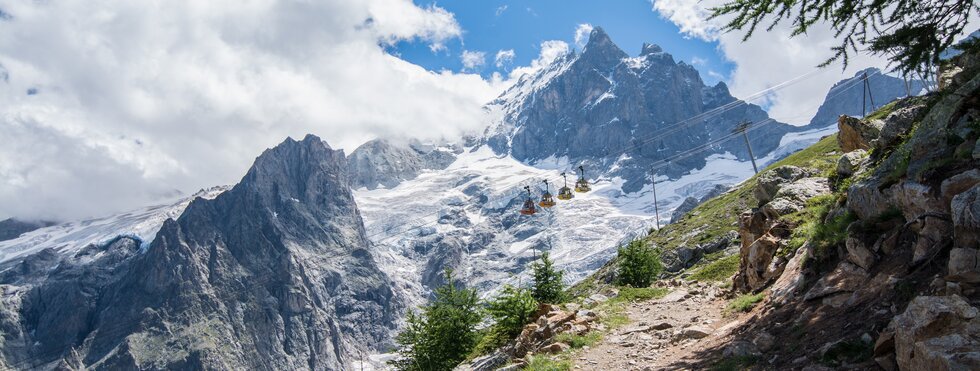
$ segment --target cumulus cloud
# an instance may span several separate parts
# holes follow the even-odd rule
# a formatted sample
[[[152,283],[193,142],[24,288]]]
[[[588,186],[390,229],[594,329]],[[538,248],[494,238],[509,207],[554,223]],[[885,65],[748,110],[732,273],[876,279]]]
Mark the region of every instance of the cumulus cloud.
[[[706,65],[707,61],[705,58],[701,58],[696,56],[693,56],[691,60],[691,64],[697,66],[702,66]]]
[[[725,23],[724,19],[708,20],[709,8],[722,4],[726,0],[652,0],[653,10],[676,25],[685,36],[719,43],[720,52],[736,66],[728,78],[729,86],[733,94],[738,97],[745,97],[783,82],[812,72],[833,53],[829,49],[838,44],[833,31],[825,24],[816,24],[804,35],[792,37],[789,23],[783,22],[767,33],[763,25],[747,42],[742,42],[742,32],[720,33],[718,28]],[[887,68],[887,59],[864,54],[853,55],[847,69],[842,71],[840,65],[830,66],[788,87],[766,95],[762,99],[752,102],[766,106],[771,116],[782,121],[795,124],[804,124],[809,122],[832,85],[841,79],[853,76],[857,71],[869,67]]]
[[[495,63],[496,67],[501,68],[508,64],[512,63],[516,55],[515,51],[512,49],[505,50],[499,50],[496,54],[495,59]]]
[[[290,1],[117,1],[113,0],[34,2],[0,0],[0,6],[7,15],[0,25],[0,119],[0,217],[72,219],[104,214],[151,203],[180,191],[187,193],[210,185],[236,183],[258,153],[289,136],[297,138],[309,133],[318,134],[333,146],[350,150],[364,141],[379,136],[453,136],[482,129],[485,121],[481,107],[502,89],[472,73],[432,72],[383,52],[383,47],[403,40],[426,42],[435,50],[462,33],[452,14],[436,6],[419,7],[408,0],[385,0],[296,2]]]
[[[528,65],[515,68],[510,72],[509,76],[511,81],[515,81],[525,74],[532,74],[551,64],[560,57],[570,52],[570,47],[566,42],[558,40],[550,40],[540,43],[540,55]]]
[[[465,70],[471,71],[483,66],[486,62],[485,53],[480,51],[474,51],[464,50],[460,56],[461,61]]]
[[[574,42],[578,48],[583,48],[588,41],[590,34],[594,27],[590,24],[586,23],[582,23],[584,24],[579,24],[576,28],[574,36]]]

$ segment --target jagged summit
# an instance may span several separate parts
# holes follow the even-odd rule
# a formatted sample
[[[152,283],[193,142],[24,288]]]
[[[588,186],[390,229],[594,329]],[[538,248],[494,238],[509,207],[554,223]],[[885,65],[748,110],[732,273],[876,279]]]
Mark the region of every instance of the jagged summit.
[[[640,54],[642,56],[653,54],[663,53],[663,49],[658,45],[656,44],[644,43],[642,46]]]
[[[566,57],[519,82],[490,105],[490,111],[502,111],[502,117],[487,130],[486,143],[498,153],[507,153],[524,162],[533,163],[550,158],[566,158],[573,163],[586,163],[604,175],[626,179],[624,190],[630,192],[638,190],[647,182],[649,166],[726,135],[740,121],[763,121],[769,117],[758,105],[746,104],[702,120],[684,121],[735,100],[725,86],[707,87],[691,65],[676,62],[670,54],[653,44],[645,44],[639,57],[631,57],[614,44],[601,27],[595,27],[582,54]],[[693,169],[703,167],[709,154],[729,152],[746,161],[748,154],[743,143],[731,141],[706,149],[703,154],[689,155],[672,162],[662,173],[676,178]],[[758,130],[751,140],[757,155],[763,156],[776,148],[782,135],[793,130],[792,126],[774,122]]]

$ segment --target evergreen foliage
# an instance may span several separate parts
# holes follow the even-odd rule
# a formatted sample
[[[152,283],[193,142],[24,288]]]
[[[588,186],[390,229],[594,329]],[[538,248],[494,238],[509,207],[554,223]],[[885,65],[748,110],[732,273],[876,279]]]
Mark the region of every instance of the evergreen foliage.
[[[395,338],[399,346],[400,358],[390,363],[399,370],[451,370],[464,360],[480,339],[480,335],[476,327],[483,319],[482,311],[476,291],[472,289],[458,288],[454,283],[451,271],[446,270],[446,283],[435,290],[435,300],[429,305],[422,307],[420,313],[408,312],[406,328]]]
[[[618,280],[620,285],[626,285],[639,288],[649,286],[655,278],[663,269],[658,252],[646,244],[641,240],[634,240],[624,247],[620,247],[618,251],[619,263]]]
[[[513,337],[520,333],[524,325],[530,322],[538,304],[529,289],[523,288],[518,288],[508,285],[506,285],[498,296],[488,303],[488,310],[491,316],[495,321],[495,327],[509,337]]]
[[[541,261],[532,265],[533,273],[533,280],[532,295],[537,301],[542,303],[559,304],[565,300],[565,296],[563,278],[563,273],[555,268],[546,251],[541,256]]]
[[[908,76],[917,73],[926,79],[939,63],[942,53],[954,44],[955,37],[963,33],[972,12],[980,12],[980,6],[973,0],[730,0],[720,6],[711,9],[712,18],[727,17],[721,31],[747,30],[743,39],[748,40],[761,23],[768,23],[767,32],[783,21],[792,22],[793,36],[805,34],[816,22],[828,21],[841,43],[831,48],[834,55],[820,66],[824,66],[841,59],[846,67],[850,54],[866,50],[875,55],[886,55],[899,71]]]

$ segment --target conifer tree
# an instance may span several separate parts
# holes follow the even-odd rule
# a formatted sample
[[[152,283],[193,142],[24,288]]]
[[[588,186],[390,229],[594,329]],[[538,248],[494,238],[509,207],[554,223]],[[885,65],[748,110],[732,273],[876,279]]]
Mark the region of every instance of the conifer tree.
[[[565,298],[563,278],[563,273],[555,268],[547,252],[543,252],[540,262],[532,264],[533,274],[533,283],[532,292],[534,299],[541,303],[558,304],[563,302]]]

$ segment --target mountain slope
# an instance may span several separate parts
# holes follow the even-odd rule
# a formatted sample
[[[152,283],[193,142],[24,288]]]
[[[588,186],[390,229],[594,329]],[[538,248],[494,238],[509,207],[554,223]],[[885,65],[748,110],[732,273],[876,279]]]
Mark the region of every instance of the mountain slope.
[[[25,294],[5,297],[0,322],[4,327],[3,360],[10,367],[27,368],[58,364],[106,369],[134,368],[217,369],[340,369],[351,362],[350,354],[366,347],[377,349],[391,344],[390,334],[397,322],[402,305],[388,277],[375,264],[349,185],[345,156],[312,135],[298,142],[291,139],[263,153],[238,185],[211,200],[195,199],[178,219],[167,220],[145,252],[134,239],[121,237],[105,245],[92,245],[69,257],[44,249],[4,272],[4,289]]]
[[[696,70],[683,62],[677,62],[658,46],[646,44],[638,57],[630,57],[613,43],[600,27],[592,31],[588,42],[581,54],[569,53],[534,75],[525,77],[487,107],[497,115],[496,122],[486,132],[486,142],[498,153],[511,155],[518,160],[532,164],[550,158],[565,158],[571,163],[584,162],[597,169],[607,176],[619,176],[626,180],[623,191],[632,192],[641,188],[647,181],[650,165],[660,160],[673,159],[660,173],[676,178],[692,169],[703,167],[708,155],[729,152],[744,160],[748,158],[748,151],[740,141],[728,140],[705,149],[698,155],[675,159],[675,155],[730,134],[731,130],[743,120],[758,123],[750,138],[757,157],[763,157],[777,147],[782,135],[799,129],[792,126],[768,120],[768,115],[759,107],[733,98],[723,82],[711,87],[705,86]]]
[[[839,81],[828,92],[824,101],[810,122],[810,125],[826,125],[826,123],[833,122],[841,115],[860,117],[867,113],[874,112],[876,107],[881,107],[894,100],[909,95],[918,95],[924,90],[924,85],[921,80],[910,80],[907,87],[903,79],[887,75],[875,68],[871,68],[857,72],[853,77]],[[867,95],[863,86],[865,74],[870,87],[871,94],[862,99],[862,95]]]

